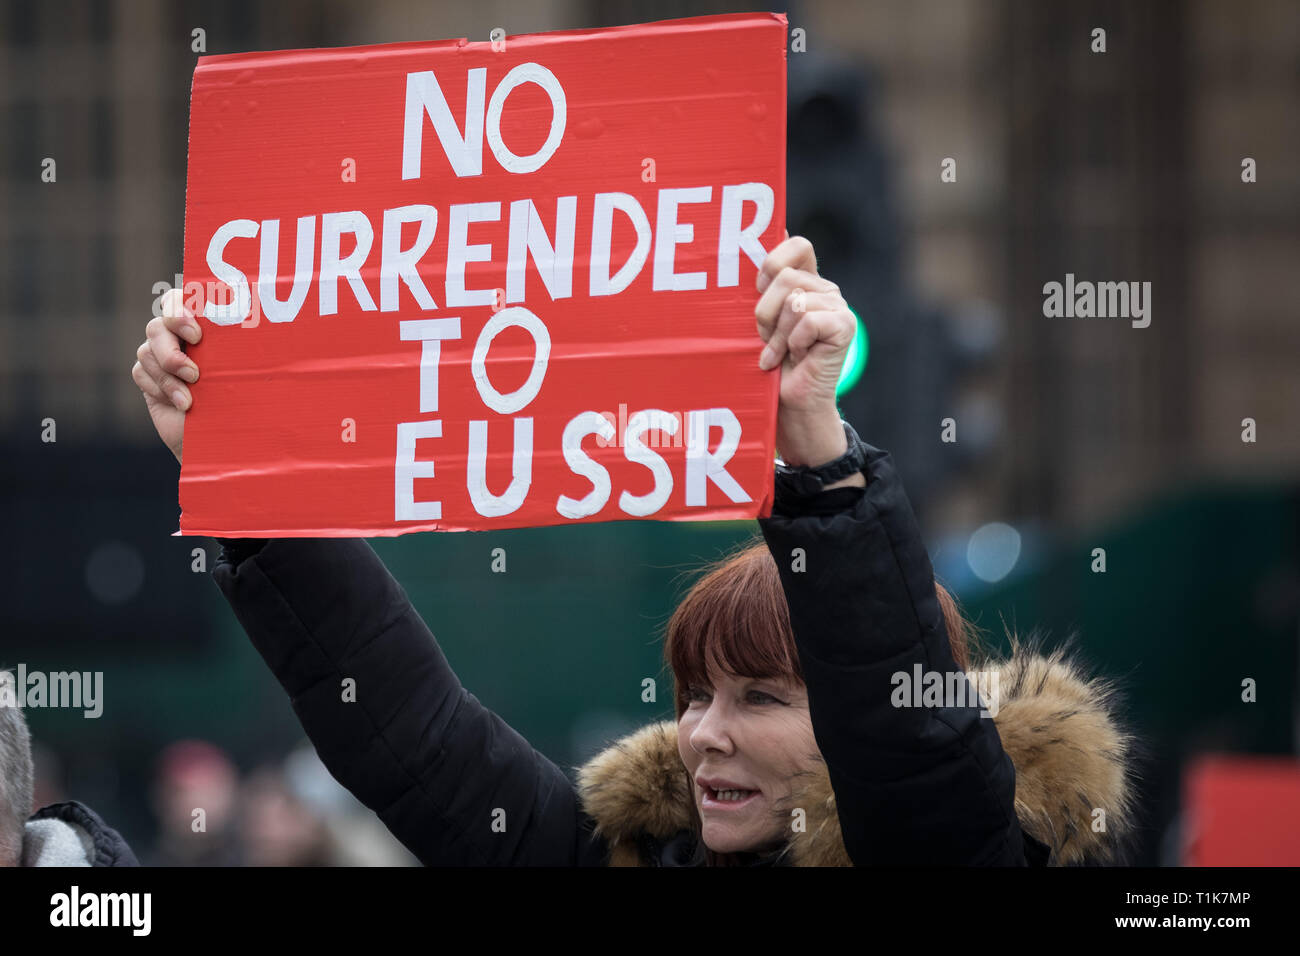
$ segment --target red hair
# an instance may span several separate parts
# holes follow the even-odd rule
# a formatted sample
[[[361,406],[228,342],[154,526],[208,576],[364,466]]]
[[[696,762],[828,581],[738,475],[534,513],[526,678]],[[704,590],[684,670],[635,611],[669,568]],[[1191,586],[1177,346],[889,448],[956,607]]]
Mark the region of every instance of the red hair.
[[[776,562],[764,541],[759,540],[711,565],[678,605],[668,622],[664,653],[675,680],[675,713],[679,721],[686,708],[688,687],[709,684],[709,669],[758,679],[792,677],[804,682],[790,621],[788,607]],[[972,630],[951,594],[936,581],[935,586],[955,662],[964,670],[969,670]]]

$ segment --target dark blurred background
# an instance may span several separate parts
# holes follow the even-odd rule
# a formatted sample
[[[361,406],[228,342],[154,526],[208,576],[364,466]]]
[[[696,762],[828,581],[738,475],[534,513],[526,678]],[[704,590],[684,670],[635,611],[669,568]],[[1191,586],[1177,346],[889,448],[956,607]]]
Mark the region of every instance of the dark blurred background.
[[[1297,749],[1300,591],[1300,163],[1300,6],[1291,0],[1041,3],[1030,0],[828,0],[781,5],[806,48],[790,54],[788,230],[807,235],[865,325],[867,365],[840,403],[866,440],[891,451],[921,520],[935,568],[997,649],[1009,628],[1058,640],[1077,632],[1085,659],[1126,687],[1129,720],[1147,742],[1137,863],[1182,863],[1196,837],[1185,800],[1189,768],[1204,754],[1274,755],[1273,767],[1292,773]],[[48,2],[7,0],[0,15],[0,511],[4,518],[0,666],[104,672],[104,715],[29,708],[44,802],[73,796],[100,810],[148,862],[410,862],[314,761],[287,702],[192,551],[210,567],[218,549],[210,539],[177,538],[177,465],[155,436],[130,369],[157,293],[181,268],[189,91],[198,29],[208,53],[517,34],[759,9],[758,4],[576,0],[452,3],[369,0]],[[757,529],[753,523],[625,523],[371,540],[428,621],[466,686],[560,765],[575,765],[615,735],[673,711],[658,637],[692,570]],[[1079,279],[1152,282],[1152,322],[1044,317],[1042,285],[1070,272]],[[187,806],[226,808],[205,846],[192,847]],[[658,703],[641,701],[643,678],[659,679]],[[490,572],[495,547],[507,549],[508,573]],[[1106,52],[1093,52],[1093,29],[1105,29]],[[1257,182],[1242,182],[1244,159],[1254,159]],[[1244,418],[1255,420],[1256,441],[1242,441]],[[1257,682],[1257,700],[1242,701],[1245,679]],[[940,440],[948,417],[958,440]]]

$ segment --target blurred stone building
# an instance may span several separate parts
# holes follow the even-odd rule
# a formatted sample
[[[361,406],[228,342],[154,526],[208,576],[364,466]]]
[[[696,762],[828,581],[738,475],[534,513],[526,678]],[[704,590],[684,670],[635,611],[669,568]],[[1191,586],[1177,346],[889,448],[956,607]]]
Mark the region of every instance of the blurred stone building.
[[[889,160],[888,196],[849,213],[889,221],[888,258],[837,265],[836,282],[883,268],[930,312],[862,312],[874,344],[861,389],[847,395],[866,439],[894,451],[942,575],[971,529],[998,521],[1050,529],[1060,546],[980,597],[968,575],[962,601],[991,627],[1004,610],[1062,633],[1076,626],[1107,671],[1141,678],[1132,714],[1155,738],[1142,862],[1155,863],[1165,823],[1175,814],[1180,756],[1206,747],[1292,751],[1296,618],[1300,602],[1300,399],[1300,301],[1291,285],[1300,257],[1300,6],[1292,0],[1039,3],[1034,0],[795,0],[781,8],[806,35],[807,52],[790,54],[791,82],[832,59],[866,71],[859,120]],[[181,270],[189,91],[199,40],[207,53],[347,45],[596,27],[755,8],[741,0],[705,4],[656,0],[175,0],[8,0],[0,9],[0,463],[0,518],[8,534],[0,659],[106,671],[113,693],[103,722],[34,713],[33,730],[66,761],[69,792],[97,807],[134,838],[152,826],[144,787],[158,750],[181,735],[214,740],[251,765],[287,752],[302,736],[286,701],[204,574],[193,573],[195,538],[176,538],[176,466],[157,440],[129,371],[158,290]],[[481,561],[479,537],[413,535],[374,543],[431,624],[466,686],[555,760],[573,762],[647,717],[639,682],[662,664],[650,633],[665,620],[683,563],[724,549],[748,531],[733,524],[633,522],[505,533],[511,548],[510,588]],[[1070,274],[1081,280],[1151,282],[1151,323],[1044,316],[1042,286]],[[953,338],[977,339],[1002,329],[986,359],[949,375]],[[1106,534],[1118,573],[1090,574],[1087,552]],[[1268,676],[1258,704],[1237,705],[1241,674]],[[1210,482],[1226,490],[1161,507],[1180,486]],[[940,443],[940,418],[956,418],[958,443]],[[58,445],[42,444],[42,420],[57,421]],[[1242,418],[1255,419],[1258,441],[1242,443]],[[945,314],[951,335],[916,318]],[[1242,182],[1244,159],[1254,160],[1257,182]],[[573,628],[577,607],[600,626]],[[1096,29],[1105,29],[1106,52],[1092,52]]]
[[[939,527],[1030,517],[1071,529],[1104,519],[1199,475],[1247,478],[1300,473],[1300,429],[1297,425],[1300,319],[1291,282],[1300,254],[1300,123],[1296,123],[1300,59],[1300,6],[1286,0],[1042,4],[1024,0],[823,0],[789,4],[790,21],[808,32],[806,57],[833,56],[868,65],[876,80],[871,122],[890,150],[904,232],[906,279],[919,294],[949,303],[988,303],[1005,322],[1001,350],[953,403],[959,427],[969,398],[999,425],[991,455],[947,485],[926,519]],[[128,372],[159,282],[170,282],[181,263],[188,96],[197,29],[208,53],[487,35],[497,25],[514,34],[749,9],[751,4],[569,0],[530,3],[301,0],[280,3],[143,0],[57,4],[10,0],[0,17],[4,141],[0,188],[0,433],[11,446],[39,441],[41,419],[54,417],[62,437],[83,434],[138,443],[155,441]],[[1152,324],[1143,330],[1118,320],[1050,319],[1042,315],[1042,285],[1070,273],[1081,279],[1152,282]],[[1241,442],[1241,420],[1257,421],[1258,443]],[[1106,53],[1091,52],[1091,30],[1106,29]],[[1255,159],[1258,182],[1241,182],[1245,157]],[[940,181],[943,159],[955,159],[956,182]],[[45,159],[55,160],[55,182],[42,181]]]

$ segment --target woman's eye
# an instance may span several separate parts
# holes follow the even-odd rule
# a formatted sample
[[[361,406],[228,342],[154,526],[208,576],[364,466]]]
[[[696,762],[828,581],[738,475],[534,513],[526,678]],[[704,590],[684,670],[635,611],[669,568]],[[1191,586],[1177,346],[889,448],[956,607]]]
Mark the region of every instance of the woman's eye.
[[[693,687],[688,687],[686,694],[688,702],[707,702],[709,698],[708,692],[699,688]]]
[[[761,704],[771,702],[778,702],[776,698],[772,695],[761,691],[750,691],[749,696],[751,702]]]

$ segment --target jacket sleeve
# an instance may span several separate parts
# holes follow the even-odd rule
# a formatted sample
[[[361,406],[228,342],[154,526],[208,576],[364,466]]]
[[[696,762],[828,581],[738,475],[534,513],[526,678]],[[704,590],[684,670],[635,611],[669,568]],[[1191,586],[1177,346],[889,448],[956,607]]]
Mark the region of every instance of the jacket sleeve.
[[[888,453],[868,446],[867,486],[832,489],[806,501],[776,499],[771,517],[759,523],[779,569],[808,691],[814,732],[831,780],[846,851],[857,865],[906,864],[1025,865],[1025,844],[1014,809],[1015,774],[992,719],[980,717],[980,706],[893,706],[897,673],[913,679],[917,665],[925,673],[957,674],[935,588],[934,573],[915,518]]]
[[[426,865],[599,865],[605,861],[607,846],[596,837],[567,776],[462,686],[425,623],[369,544],[362,539],[276,539],[265,542],[226,540],[212,574],[246,632],[288,694],[293,707],[324,764],[341,784],[377,814],[399,840]]]

